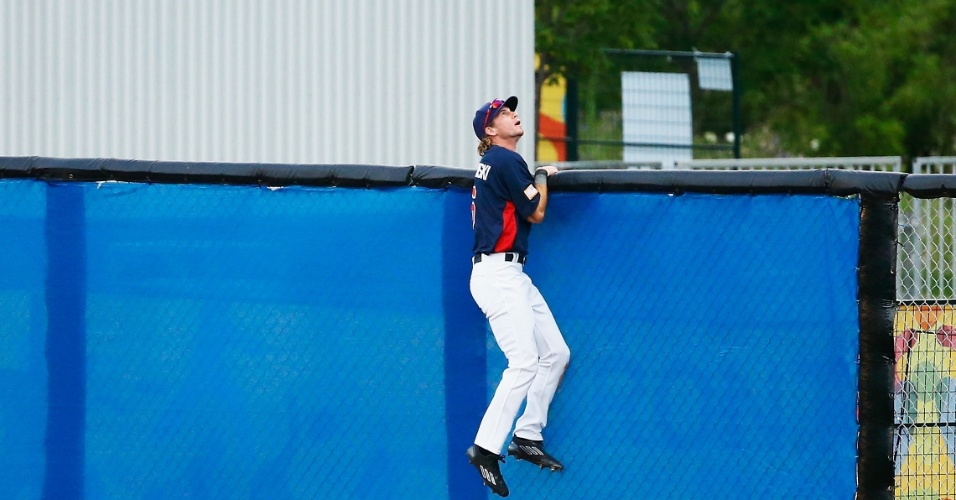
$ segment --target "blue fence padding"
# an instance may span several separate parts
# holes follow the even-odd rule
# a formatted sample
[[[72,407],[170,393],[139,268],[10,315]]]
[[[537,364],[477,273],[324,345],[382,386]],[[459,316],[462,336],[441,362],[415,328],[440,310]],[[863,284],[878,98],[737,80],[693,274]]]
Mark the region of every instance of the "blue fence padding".
[[[472,299],[468,285],[472,266],[470,258],[474,237],[471,225],[470,190],[452,189],[446,192],[444,199],[444,222],[442,230],[443,264],[442,294],[444,299],[445,329],[445,376],[447,451],[448,463],[448,498],[459,500],[485,499],[488,493],[477,479],[475,470],[465,458],[465,449],[472,445],[483,414],[489,400],[487,396],[486,365],[489,354],[486,332],[486,320]]]
[[[85,185],[73,183],[50,183],[47,190],[45,229],[47,262],[46,271],[46,288],[47,332],[46,336],[47,400],[48,409],[45,440],[46,464],[43,491],[43,498],[77,498],[83,494],[85,470],[86,367],[87,357],[86,341],[87,283]]]
[[[470,242],[470,192],[463,189],[290,187],[276,190],[234,186],[81,183],[85,254],[85,385],[83,481],[86,498],[487,498],[487,491],[463,456],[505,362],[468,292]],[[855,489],[857,349],[856,266],[859,225],[859,200],[811,195],[690,195],[565,192],[553,194],[547,221],[533,230],[527,271],[548,300],[572,350],[571,366],[556,397],[546,435],[550,449],[568,465],[564,474],[554,474],[511,460],[502,466],[514,498],[817,498],[850,496]],[[48,257],[68,258],[69,252],[45,245],[47,184],[29,180],[2,180],[0,216],[11,258],[0,260],[0,309],[12,319],[1,326],[0,443],[6,451],[0,473],[1,496],[36,498],[43,488],[47,423],[46,300]]]
[[[346,498],[439,497],[445,494],[444,415],[441,278],[441,192],[417,189],[365,190],[287,188],[276,191],[239,187],[106,185],[88,192],[90,354],[88,435],[89,498],[188,496],[199,498],[320,498],[334,491]]]
[[[11,180],[0,182],[0,240],[3,255],[0,259],[0,451],[0,497],[13,499],[26,498],[39,498],[42,492],[46,464],[44,448],[47,419],[47,366],[45,354],[47,336],[46,283],[47,255],[45,241],[45,216],[47,208],[46,185],[32,180]]]
[[[545,296],[571,347],[571,364],[555,400],[546,436],[550,451],[565,460],[566,470],[559,479],[511,460],[502,467],[515,498],[846,498],[855,492],[855,459],[858,320],[855,295],[859,200],[814,196],[720,196],[702,195],[557,193],[552,197],[546,223],[534,229],[527,271]],[[493,389],[506,362],[491,342],[489,346],[489,391]]]

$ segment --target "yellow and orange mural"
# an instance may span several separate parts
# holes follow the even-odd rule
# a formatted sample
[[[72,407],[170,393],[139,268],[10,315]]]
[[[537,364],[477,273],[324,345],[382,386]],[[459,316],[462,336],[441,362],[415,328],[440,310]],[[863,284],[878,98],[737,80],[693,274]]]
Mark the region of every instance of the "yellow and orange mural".
[[[546,162],[567,161],[567,151],[564,139],[567,133],[566,124],[566,94],[567,88],[565,79],[561,76],[556,82],[542,86],[540,98],[540,111],[538,123],[538,136],[536,156],[536,160],[540,162]]]
[[[956,305],[902,305],[897,312],[895,328],[896,375],[894,390],[897,430],[894,440],[894,453],[896,461],[896,499],[929,498],[951,500],[956,499],[956,325]]]

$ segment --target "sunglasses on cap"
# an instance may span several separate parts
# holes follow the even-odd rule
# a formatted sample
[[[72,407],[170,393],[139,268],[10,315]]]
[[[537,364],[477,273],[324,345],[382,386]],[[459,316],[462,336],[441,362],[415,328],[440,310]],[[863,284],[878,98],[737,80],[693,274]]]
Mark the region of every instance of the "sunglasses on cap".
[[[504,105],[505,101],[500,99],[496,99],[492,100],[489,106],[484,119],[482,130],[488,126],[488,121],[492,111],[499,108]]]

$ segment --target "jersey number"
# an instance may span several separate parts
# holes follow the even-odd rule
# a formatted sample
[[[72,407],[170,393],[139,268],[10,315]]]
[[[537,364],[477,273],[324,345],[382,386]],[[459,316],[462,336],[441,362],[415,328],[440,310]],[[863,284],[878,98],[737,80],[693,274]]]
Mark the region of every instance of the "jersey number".
[[[471,214],[472,222],[472,226],[473,230],[475,226],[476,214],[476,210],[475,201],[477,193],[476,186],[473,186],[472,193]]]

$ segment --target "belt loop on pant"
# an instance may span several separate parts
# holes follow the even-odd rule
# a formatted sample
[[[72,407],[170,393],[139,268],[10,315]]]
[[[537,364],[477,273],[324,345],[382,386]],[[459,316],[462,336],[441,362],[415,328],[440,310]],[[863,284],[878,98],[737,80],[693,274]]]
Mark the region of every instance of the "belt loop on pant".
[[[505,252],[507,253],[483,254],[475,254],[472,259],[473,264],[481,263],[483,259],[488,261],[493,256],[497,256],[501,255],[504,261],[509,262],[516,262],[522,265],[526,264],[526,256],[515,252]]]

